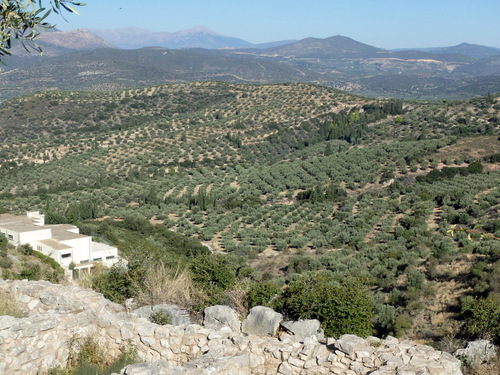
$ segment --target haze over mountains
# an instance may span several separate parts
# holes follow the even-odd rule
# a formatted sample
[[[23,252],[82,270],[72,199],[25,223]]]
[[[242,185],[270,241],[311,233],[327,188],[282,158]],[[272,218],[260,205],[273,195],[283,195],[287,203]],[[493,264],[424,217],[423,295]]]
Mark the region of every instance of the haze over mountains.
[[[202,26],[173,33],[153,32],[135,28],[100,30],[51,31],[43,34],[38,43],[44,51],[42,58],[35,53],[27,54],[19,44],[12,49],[13,55],[5,59],[7,65],[0,74],[0,98],[41,90],[54,89],[77,89],[106,90],[183,81],[212,80],[267,83],[286,82],[313,82],[369,96],[430,99],[435,98],[465,98],[500,91],[500,49],[465,43],[453,47],[385,50],[339,35],[323,39],[309,38],[298,41],[279,41],[256,45],[238,38],[221,35]]]

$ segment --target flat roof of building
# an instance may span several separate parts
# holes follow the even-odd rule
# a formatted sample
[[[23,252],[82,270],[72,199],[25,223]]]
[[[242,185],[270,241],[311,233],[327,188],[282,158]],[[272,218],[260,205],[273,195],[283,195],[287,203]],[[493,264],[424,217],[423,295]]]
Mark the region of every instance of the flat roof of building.
[[[34,221],[28,217],[18,216],[8,214],[6,215],[0,215],[0,227],[20,233],[27,232],[40,231],[47,230],[46,227],[34,224]]]
[[[52,238],[58,241],[62,241],[75,239],[90,238],[89,236],[77,233],[70,231],[78,228],[72,225],[66,224],[58,224],[54,225],[45,225],[44,227],[52,229]]]
[[[71,247],[61,243],[55,240],[51,239],[47,239],[45,240],[41,240],[37,241],[39,242],[46,245],[55,250],[61,250],[72,249]]]

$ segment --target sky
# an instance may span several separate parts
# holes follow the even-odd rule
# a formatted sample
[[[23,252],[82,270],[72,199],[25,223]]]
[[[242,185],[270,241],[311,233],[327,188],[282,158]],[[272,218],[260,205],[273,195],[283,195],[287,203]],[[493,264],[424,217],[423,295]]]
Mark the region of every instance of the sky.
[[[80,15],[65,15],[66,21],[57,15],[51,15],[49,19],[59,30],[71,30],[81,28],[111,29],[126,27],[136,27],[153,31],[174,32],[198,26],[204,26],[220,34],[239,38],[254,43],[258,43],[310,37],[324,38],[336,35],[342,35],[373,46],[385,49],[453,46],[464,42],[500,48],[500,0],[310,0],[306,1],[288,0],[176,0],[81,0],[87,4],[78,8]]]

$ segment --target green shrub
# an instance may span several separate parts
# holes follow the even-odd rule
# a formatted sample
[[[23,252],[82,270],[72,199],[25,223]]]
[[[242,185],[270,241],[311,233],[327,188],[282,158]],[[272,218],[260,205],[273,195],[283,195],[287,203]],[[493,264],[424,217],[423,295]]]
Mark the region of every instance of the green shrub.
[[[0,250],[5,250],[7,249],[8,241],[6,237],[4,235],[0,234]]]
[[[41,253],[37,251],[33,251],[33,255],[39,259],[44,263],[48,264],[49,265],[55,270],[60,270],[64,272],[62,268],[59,263],[52,258]]]
[[[210,254],[208,255],[200,256],[194,259],[191,265],[191,270],[193,274],[193,280],[206,289],[211,290],[224,290],[234,285],[236,278],[236,272],[238,265],[234,263],[236,259],[228,255],[216,255]]]
[[[420,290],[424,284],[425,276],[424,274],[417,270],[412,268],[409,272],[408,275],[408,287],[415,290]]]
[[[467,334],[474,338],[482,338],[494,340],[498,342],[500,339],[500,305],[499,301],[492,298],[480,298],[466,297],[462,299],[462,307],[461,311],[465,319],[465,329]]]
[[[151,322],[160,325],[168,325],[172,324],[172,319],[169,313],[163,310],[162,310],[152,313],[149,319]]]
[[[267,306],[271,307],[272,302],[273,298],[277,296],[281,289],[279,285],[274,282],[259,282],[251,285],[248,294],[248,304],[250,308],[257,306]]]
[[[24,245],[19,245],[17,249],[21,254],[26,255],[32,255],[34,250],[33,249],[30,244],[22,244]]]
[[[394,321],[394,332],[398,338],[404,335],[406,330],[407,330],[412,327],[413,322],[411,317],[410,316],[410,315],[405,313],[396,317]]]
[[[42,271],[40,265],[35,263],[28,263],[30,264],[25,264],[23,268],[20,273],[20,277],[21,279],[34,280],[38,280],[42,279]]]
[[[105,298],[117,303],[121,303],[133,296],[134,292],[132,280],[128,273],[127,269],[120,266],[114,266],[108,269],[104,268],[100,269],[95,266],[91,279],[91,284],[93,289],[103,294]]]
[[[317,319],[321,322],[326,335],[332,337],[336,337],[347,333],[365,336],[373,334],[373,302],[362,284],[356,280],[346,280],[339,284],[334,281],[331,274],[323,272],[303,275],[291,282],[282,294],[280,303],[282,312],[291,319]]]

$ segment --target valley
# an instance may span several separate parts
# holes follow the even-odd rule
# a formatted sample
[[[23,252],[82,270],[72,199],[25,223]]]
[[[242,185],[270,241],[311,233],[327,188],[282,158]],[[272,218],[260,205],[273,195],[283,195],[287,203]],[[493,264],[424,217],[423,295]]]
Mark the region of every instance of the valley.
[[[168,277],[176,278],[175,264],[192,272],[193,295],[182,303],[195,310],[207,304],[225,303],[245,309],[261,303],[291,314],[281,290],[308,279],[340,285],[355,279],[371,302],[370,330],[379,335],[391,334],[429,343],[444,351],[458,347],[466,339],[491,335],[496,323],[491,321],[488,331],[476,332],[469,325],[476,311],[466,301],[496,301],[500,287],[496,275],[500,245],[500,155],[499,124],[500,96],[492,95],[460,101],[410,101],[362,97],[320,85],[301,83],[273,84],[246,84],[208,81],[170,84],[101,92],[79,91],[49,91],[15,97],[0,104],[0,207],[3,212],[20,214],[39,209],[50,223],[77,223],[83,233],[112,241],[132,264],[127,276],[146,286],[145,272],[155,264],[169,265]],[[117,301],[139,293],[140,288],[112,292]],[[2,268],[2,278],[16,277],[20,269]],[[209,277],[204,265],[213,265],[216,274]],[[308,316],[322,318],[312,311]]]

